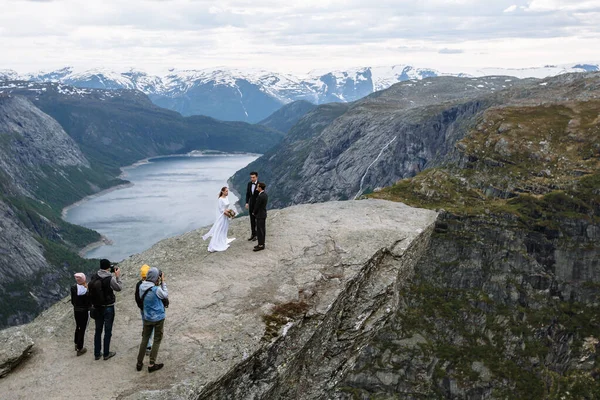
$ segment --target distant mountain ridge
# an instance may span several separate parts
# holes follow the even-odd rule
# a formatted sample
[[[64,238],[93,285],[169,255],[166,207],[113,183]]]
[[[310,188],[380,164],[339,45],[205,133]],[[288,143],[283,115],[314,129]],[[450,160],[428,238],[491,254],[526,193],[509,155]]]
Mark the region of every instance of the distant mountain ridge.
[[[481,69],[467,68],[461,71],[443,71],[400,64],[394,66],[349,68],[344,70],[315,70],[303,75],[298,75],[253,69],[216,68],[193,70],[170,70],[162,76],[148,74],[142,71],[133,69],[123,72],[100,68],[84,70],[68,67],[49,72],[19,74],[11,70],[0,70],[0,80],[13,80],[18,79],[39,82],[58,82],[82,88],[109,89],[134,89],[145,92],[156,105],[176,111],[184,115],[205,115],[224,120],[237,120],[255,123],[266,118],[285,104],[300,100],[308,101],[314,104],[355,101],[372,93],[385,89],[398,82],[441,76],[475,77],[493,75],[543,78],[571,72],[587,72],[600,70],[600,64],[547,65],[543,67],[516,69],[488,68]]]

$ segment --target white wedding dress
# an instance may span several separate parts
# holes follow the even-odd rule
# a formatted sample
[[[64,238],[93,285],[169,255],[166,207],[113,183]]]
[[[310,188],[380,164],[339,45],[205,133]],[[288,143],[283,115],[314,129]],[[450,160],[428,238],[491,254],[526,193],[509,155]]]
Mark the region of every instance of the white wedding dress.
[[[225,251],[229,246],[229,245],[235,238],[228,239],[227,236],[229,224],[229,218],[223,214],[225,210],[229,208],[229,201],[227,197],[223,198],[219,198],[217,213],[217,217],[215,222],[208,233],[203,236],[203,240],[211,239],[208,246],[208,251],[210,252]]]

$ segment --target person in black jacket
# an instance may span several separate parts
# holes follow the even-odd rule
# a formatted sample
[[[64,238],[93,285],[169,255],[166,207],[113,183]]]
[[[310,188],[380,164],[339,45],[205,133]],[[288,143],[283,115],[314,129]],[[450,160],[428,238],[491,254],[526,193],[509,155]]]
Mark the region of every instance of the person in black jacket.
[[[88,294],[88,289],[85,274],[81,273],[74,274],[76,284],[71,287],[71,302],[74,308],[74,315],[76,326],[74,337],[75,349],[77,352],[77,356],[84,354],[87,350],[84,346],[85,333],[89,319],[89,311],[91,304]]]
[[[259,251],[264,250],[265,246],[266,226],[267,211],[266,209],[268,201],[268,197],[265,191],[266,187],[265,183],[259,182],[257,186],[258,194],[253,210],[254,217],[256,218],[257,233],[258,239],[258,245],[254,247],[254,251]]]
[[[116,352],[110,350],[112,331],[115,315],[115,305],[116,297],[113,291],[122,291],[122,284],[120,278],[121,270],[116,266],[112,266],[110,261],[103,258],[100,262],[100,269],[91,277],[88,288],[92,304],[95,321],[94,350],[94,354],[95,360],[100,360],[103,354],[104,361],[116,356]],[[102,333],[104,329],[104,339],[102,342]]]
[[[256,220],[253,213],[255,203],[259,192],[257,191],[258,179],[258,173],[254,171],[250,173],[250,182],[247,183],[246,200],[245,208],[248,209],[250,215],[251,229],[251,235],[248,241],[253,241],[257,240]]]

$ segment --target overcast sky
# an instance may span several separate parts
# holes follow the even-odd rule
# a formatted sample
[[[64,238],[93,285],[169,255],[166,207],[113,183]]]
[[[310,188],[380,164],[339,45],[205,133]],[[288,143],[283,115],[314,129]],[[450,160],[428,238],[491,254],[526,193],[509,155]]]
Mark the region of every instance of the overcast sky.
[[[549,0],[517,1],[513,0],[304,0],[299,2],[272,0],[0,0],[0,69],[13,69],[21,73],[53,69],[68,65],[81,68],[108,67],[120,70],[133,67],[157,74],[170,67],[199,69],[218,66],[263,68],[276,71],[306,72],[313,69],[404,64],[442,69],[457,67],[524,67],[577,62],[600,61],[600,0],[567,1]]]

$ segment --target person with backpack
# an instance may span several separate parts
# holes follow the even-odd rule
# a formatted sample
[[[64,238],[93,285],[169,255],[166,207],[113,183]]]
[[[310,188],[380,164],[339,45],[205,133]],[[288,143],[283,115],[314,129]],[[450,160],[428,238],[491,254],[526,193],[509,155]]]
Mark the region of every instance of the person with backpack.
[[[94,353],[95,360],[99,360],[103,354],[104,360],[112,358],[117,352],[110,352],[110,345],[112,333],[112,329],[115,316],[115,309],[114,305],[116,299],[114,291],[122,291],[122,286],[120,278],[120,268],[111,266],[110,260],[102,259],[100,262],[100,269],[91,278],[88,287],[88,291],[93,307],[92,313],[95,320]],[[104,339],[102,347],[102,333],[104,329]]]
[[[88,295],[88,287],[85,274],[81,273],[75,273],[74,277],[77,283],[71,286],[71,300],[74,310],[74,315],[76,326],[74,337],[75,348],[78,357],[84,354],[88,351],[84,346],[84,342],[85,334],[89,319],[89,310],[91,306],[90,299]]]
[[[136,284],[135,291],[135,300],[137,305],[140,310],[141,317],[142,321],[142,331],[143,329],[143,318],[144,320],[143,311],[143,304],[140,296],[139,289],[140,285],[146,280],[147,273],[151,266],[144,264],[140,269],[141,280]],[[152,331],[147,346],[146,351],[146,355],[149,355],[150,353],[153,341],[154,331]]]
[[[143,362],[147,346],[151,333],[154,332],[154,342],[151,350],[148,371],[150,373],[160,369],[165,365],[155,363],[157,354],[162,340],[165,317],[166,317],[165,304],[168,300],[168,292],[165,280],[165,275],[156,268],[153,267],[148,270],[145,281],[140,284],[139,293],[143,307],[143,326],[142,340],[139,349],[136,368],[137,371],[141,371],[143,366]]]

